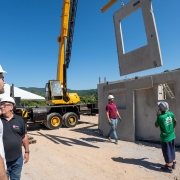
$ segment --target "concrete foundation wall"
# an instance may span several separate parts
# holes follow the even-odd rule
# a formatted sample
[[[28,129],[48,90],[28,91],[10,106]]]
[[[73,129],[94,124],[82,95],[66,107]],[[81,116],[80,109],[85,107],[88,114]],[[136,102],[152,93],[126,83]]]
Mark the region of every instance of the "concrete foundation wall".
[[[180,71],[171,71],[173,72],[168,72],[154,75],[145,77],[140,77],[137,79],[127,80],[115,82],[108,83],[98,84],[99,118],[99,128],[103,133],[105,137],[108,133],[110,128],[107,120],[105,111],[105,107],[108,102],[107,96],[111,93],[115,98],[115,102],[117,106],[122,118],[122,122],[118,123],[117,132],[119,139],[127,141],[134,141],[138,139],[159,140],[159,130],[153,126],[157,116],[156,116],[158,97],[158,85],[161,84],[167,83],[175,96],[172,100],[168,95],[165,101],[169,103],[170,109],[175,115],[176,119],[179,120],[180,118]],[[178,123],[176,130],[176,135],[177,137],[175,141],[178,145],[180,142],[180,123]]]

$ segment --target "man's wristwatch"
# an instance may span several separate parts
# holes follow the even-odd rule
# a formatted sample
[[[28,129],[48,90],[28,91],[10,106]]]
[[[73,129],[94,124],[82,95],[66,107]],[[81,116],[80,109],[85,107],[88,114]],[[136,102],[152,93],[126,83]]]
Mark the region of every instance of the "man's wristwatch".
[[[25,153],[29,154],[31,152],[29,151],[25,151]]]

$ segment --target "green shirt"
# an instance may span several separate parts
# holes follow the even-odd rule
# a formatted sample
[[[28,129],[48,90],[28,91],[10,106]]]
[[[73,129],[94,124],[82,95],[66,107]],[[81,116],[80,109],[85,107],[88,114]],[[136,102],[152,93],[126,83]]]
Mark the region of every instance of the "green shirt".
[[[173,113],[169,111],[168,111],[164,113],[163,113],[157,117],[157,119],[155,123],[155,125],[160,127],[160,141],[163,142],[168,142],[176,138],[174,130],[174,124],[175,118]]]

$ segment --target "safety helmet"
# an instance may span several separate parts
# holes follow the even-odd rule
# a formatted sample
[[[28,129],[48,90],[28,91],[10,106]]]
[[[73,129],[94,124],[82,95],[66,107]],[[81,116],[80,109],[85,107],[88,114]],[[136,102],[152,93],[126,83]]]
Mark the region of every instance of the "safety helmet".
[[[0,73],[6,73],[6,70],[5,72],[0,64]]]
[[[110,95],[109,94],[108,99],[114,99],[114,96],[112,95]]]
[[[169,104],[166,102],[162,102],[164,101],[160,102],[157,103],[159,108],[163,111],[165,112],[169,110]]]
[[[3,97],[2,96],[1,103],[4,102],[9,102],[15,105],[16,104],[14,98],[10,97],[5,97],[7,96]]]

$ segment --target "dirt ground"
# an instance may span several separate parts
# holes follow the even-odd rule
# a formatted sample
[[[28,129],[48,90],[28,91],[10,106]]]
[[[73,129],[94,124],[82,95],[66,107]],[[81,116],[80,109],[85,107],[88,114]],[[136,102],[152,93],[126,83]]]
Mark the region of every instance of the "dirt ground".
[[[161,151],[159,145],[139,142],[134,143],[122,141],[119,140],[119,144],[117,145],[109,142],[102,136],[98,130],[98,116],[81,116],[79,123],[75,128],[67,128],[63,127],[57,130],[49,130],[39,125],[33,126],[28,128],[28,134],[38,141],[36,144],[30,144],[30,159],[28,163],[23,166],[22,175],[22,180],[93,180],[91,179],[100,180],[136,180],[134,179],[145,180],[180,179],[180,154],[178,148],[176,153],[177,167],[172,174],[161,172],[159,167],[164,163]]]

